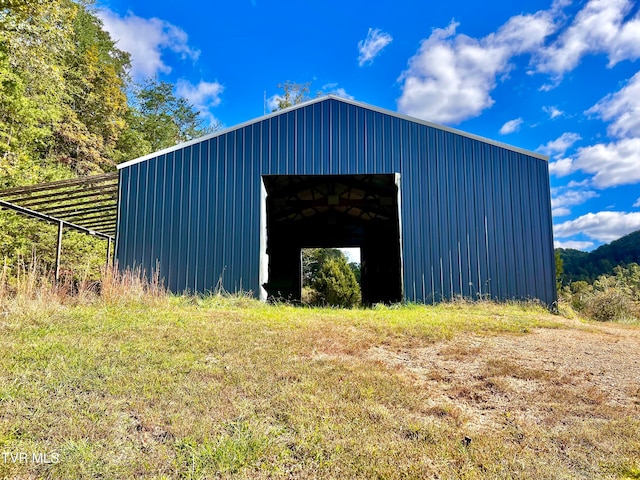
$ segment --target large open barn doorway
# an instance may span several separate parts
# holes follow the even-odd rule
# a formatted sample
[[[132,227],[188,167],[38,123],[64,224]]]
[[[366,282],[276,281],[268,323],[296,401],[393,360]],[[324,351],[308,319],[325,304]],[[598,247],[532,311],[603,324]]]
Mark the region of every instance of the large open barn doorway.
[[[302,282],[300,255],[301,249],[312,247],[359,247],[361,251],[362,302],[366,304],[395,302],[403,300],[399,200],[399,174],[379,174],[371,175],[263,175],[264,194],[263,205],[263,234],[262,285],[268,296],[300,301]]]

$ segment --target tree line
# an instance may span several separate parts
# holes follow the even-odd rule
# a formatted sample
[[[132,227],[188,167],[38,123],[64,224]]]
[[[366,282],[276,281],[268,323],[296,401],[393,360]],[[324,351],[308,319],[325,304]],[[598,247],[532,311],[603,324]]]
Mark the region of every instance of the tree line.
[[[619,321],[636,323],[640,321],[640,231],[636,231],[588,253],[572,249],[556,249],[556,277],[560,302],[566,302],[575,310],[594,320],[605,321]]]
[[[117,163],[205,134],[208,130],[195,108],[186,100],[175,95],[172,84],[152,78],[137,84],[132,81],[130,54],[119,49],[105,30],[90,1],[54,0],[21,2],[3,1],[0,11],[0,188],[112,171]]]
[[[215,128],[205,124],[198,111],[185,99],[174,95],[174,85],[152,77],[137,83],[131,77],[130,54],[119,49],[104,27],[91,0],[1,0],[0,5],[0,189],[114,171],[117,164],[203,135]],[[50,266],[54,258],[55,228],[2,210],[0,214],[0,259],[12,266],[18,258],[28,259],[34,251],[45,266]],[[69,232],[65,237],[68,267],[75,270],[83,269],[88,261],[94,274],[105,257],[101,242]]]
[[[592,284],[600,275],[611,275],[617,266],[624,266],[634,263],[640,263],[640,230],[624,236],[608,244],[603,245],[591,252],[585,252],[573,249],[557,249],[556,251],[562,262],[562,272],[559,280],[564,286],[576,281],[585,281]]]

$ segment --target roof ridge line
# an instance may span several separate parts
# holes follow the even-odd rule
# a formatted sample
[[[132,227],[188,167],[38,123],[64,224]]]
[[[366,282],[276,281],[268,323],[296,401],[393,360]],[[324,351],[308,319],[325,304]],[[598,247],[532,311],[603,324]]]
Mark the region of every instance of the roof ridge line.
[[[243,128],[280,115],[318,103],[330,100],[338,101],[379,113],[451,133],[526,155],[549,162],[549,156],[519,147],[507,144],[502,142],[454,128],[413,117],[380,107],[351,99],[345,98],[331,93],[323,96],[314,98],[305,102],[266,114],[210,134],[191,140],[121,163],[116,166],[118,170],[170,153]]]

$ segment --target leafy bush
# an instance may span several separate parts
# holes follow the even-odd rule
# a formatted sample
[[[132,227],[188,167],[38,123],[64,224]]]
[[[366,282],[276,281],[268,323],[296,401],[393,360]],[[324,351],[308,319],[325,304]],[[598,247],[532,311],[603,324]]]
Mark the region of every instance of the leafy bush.
[[[570,286],[566,287],[564,293],[570,300],[571,306],[578,311],[585,310],[587,300],[593,295],[593,286],[585,281],[578,281],[572,283]]]
[[[590,318],[597,321],[626,321],[638,318],[638,305],[622,290],[614,288],[607,288],[607,289],[594,292],[589,298],[584,309],[584,313]]]
[[[571,306],[591,319],[598,321],[605,321],[636,322],[640,321],[640,266],[636,264],[631,264],[626,267],[617,266],[614,270],[614,275],[601,275],[592,285],[584,281],[574,282],[562,290],[562,298],[570,302]]]

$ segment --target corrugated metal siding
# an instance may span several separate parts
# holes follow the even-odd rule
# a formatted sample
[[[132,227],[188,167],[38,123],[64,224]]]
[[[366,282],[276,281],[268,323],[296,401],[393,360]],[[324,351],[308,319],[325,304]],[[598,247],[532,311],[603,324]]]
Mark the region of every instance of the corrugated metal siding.
[[[220,286],[228,290],[259,290],[260,206],[261,174],[355,174],[400,173],[404,279],[404,290],[407,300],[431,302],[454,297],[537,298],[549,304],[556,300],[548,163],[536,157],[334,99],[328,99],[250,124],[238,129],[120,169],[121,191],[118,230],[117,255],[121,268],[140,266],[150,273],[159,263],[161,276],[172,291],[208,291]]]

